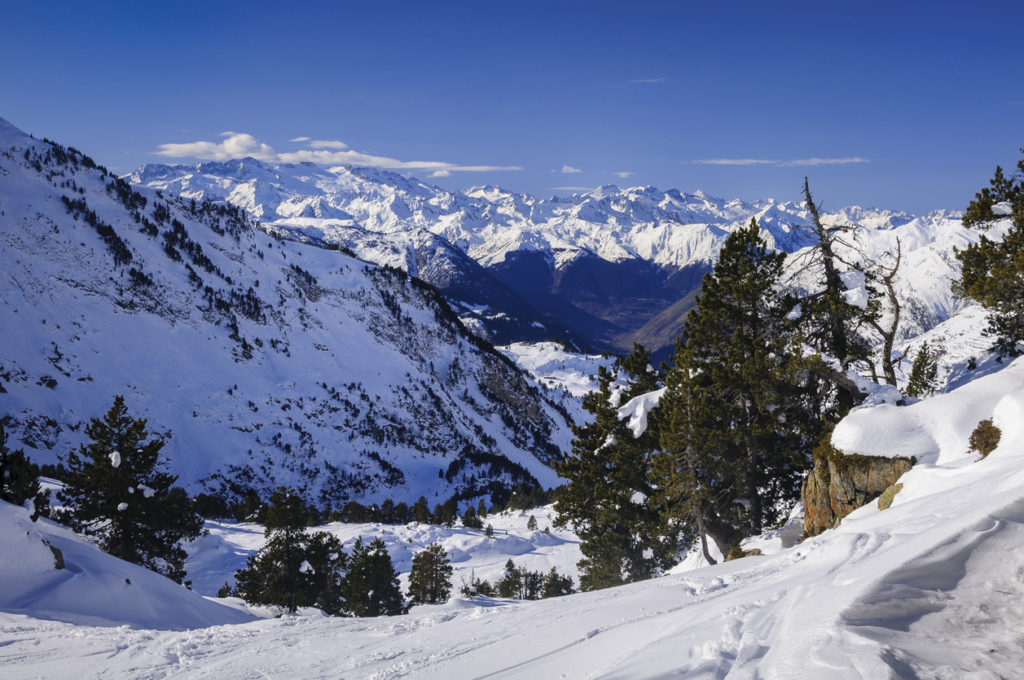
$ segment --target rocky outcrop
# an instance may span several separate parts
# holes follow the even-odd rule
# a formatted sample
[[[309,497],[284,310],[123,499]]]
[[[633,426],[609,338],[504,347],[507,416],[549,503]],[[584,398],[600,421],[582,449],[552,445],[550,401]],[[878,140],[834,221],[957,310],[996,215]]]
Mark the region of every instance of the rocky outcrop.
[[[895,483],[917,461],[912,458],[897,457],[889,458],[846,454],[832,447],[827,439],[814,451],[814,466],[802,485],[802,497],[805,511],[804,524],[805,537],[813,536],[838,525],[843,517],[878,497]]]

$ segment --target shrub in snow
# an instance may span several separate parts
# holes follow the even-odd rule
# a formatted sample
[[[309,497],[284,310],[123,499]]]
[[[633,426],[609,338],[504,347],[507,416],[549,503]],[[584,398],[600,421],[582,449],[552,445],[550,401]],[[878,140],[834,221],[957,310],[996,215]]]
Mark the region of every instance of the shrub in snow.
[[[987,457],[997,446],[1000,440],[1001,432],[999,428],[994,425],[992,419],[986,419],[979,422],[977,426],[971,434],[969,440],[969,450],[979,452],[983,458]]]
[[[77,531],[97,538],[101,549],[119,558],[147,567],[179,582],[184,580],[186,553],[180,543],[200,536],[202,521],[184,490],[173,485],[177,478],[163,471],[159,455],[164,442],[158,438],[147,440],[146,419],[135,419],[128,414],[122,396],[116,396],[112,406],[102,419],[93,418],[84,430],[92,442],[68,453],[66,486],[57,496],[69,508],[59,516]]]

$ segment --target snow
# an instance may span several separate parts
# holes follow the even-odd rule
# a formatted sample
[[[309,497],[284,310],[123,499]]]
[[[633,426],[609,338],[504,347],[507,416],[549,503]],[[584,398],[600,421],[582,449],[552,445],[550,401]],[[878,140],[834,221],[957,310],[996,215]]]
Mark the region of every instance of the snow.
[[[765,554],[683,571],[627,586],[537,602],[452,598],[447,604],[415,607],[408,616],[362,619],[292,616],[186,631],[97,627],[78,617],[74,623],[60,622],[29,604],[12,611],[10,583],[35,575],[18,566],[14,581],[3,578],[4,602],[0,616],[0,661],[8,678],[132,676],[198,678],[448,678],[514,677],[617,678],[706,677],[818,678],[915,677],[1015,677],[1024,665],[1024,585],[1019,577],[1024,545],[1024,359],[952,391],[903,408],[899,419],[888,404],[855,411],[837,427],[839,443],[921,453],[921,462],[901,478],[903,488],[887,511],[870,502],[844,519],[839,527],[797,544],[798,518],[782,529],[744,544]],[[5,550],[3,566],[32,562],[49,574],[53,560],[44,547],[17,538],[32,528],[25,511],[5,505],[4,544],[18,546],[16,561]],[[485,558],[488,542],[456,528],[443,530],[451,550],[461,540],[468,556],[458,564],[487,559],[502,563],[519,537],[511,530],[499,554]],[[977,419],[990,416],[1003,431],[999,446],[983,461],[962,446]],[[422,531],[418,546],[440,536],[438,527],[397,527],[387,549],[394,555],[402,541]],[[263,536],[226,525],[222,534],[256,547]],[[367,527],[339,525],[331,530],[365,534]],[[137,615],[141,607],[133,600],[120,613]]]
[[[992,418],[994,414],[1017,414],[1017,403],[1024,394],[1024,360],[1018,359],[1000,372],[968,384],[954,391],[904,407],[887,404],[855,410],[835,427],[831,444],[846,453],[888,457],[915,457],[921,464],[943,464],[966,455],[969,435],[981,420]],[[1003,415],[1004,424],[1011,429],[1018,427],[1012,420]]]
[[[647,428],[649,414],[657,405],[667,388],[661,388],[656,390],[642,394],[632,399],[618,409],[618,416],[620,420],[628,418],[627,427],[632,431],[634,438],[640,437]]]
[[[109,460],[112,468],[119,468],[121,461],[121,455],[119,451],[115,450],[109,454]]]
[[[143,568],[109,556],[62,526],[45,519],[30,521],[28,511],[0,501],[0,602],[0,640],[12,640],[13,630],[34,622],[38,625],[59,621],[87,627],[111,626],[120,631],[126,626],[156,630],[179,630],[250,621],[252,616],[202,597],[195,592]],[[0,658],[5,678],[14,677],[8,672],[9,659]],[[65,568],[57,569],[54,548],[60,552]]]

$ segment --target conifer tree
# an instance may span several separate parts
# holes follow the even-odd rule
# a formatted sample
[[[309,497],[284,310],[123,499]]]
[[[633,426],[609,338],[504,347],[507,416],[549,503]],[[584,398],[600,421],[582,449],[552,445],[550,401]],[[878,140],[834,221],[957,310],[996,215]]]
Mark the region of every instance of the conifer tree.
[[[923,342],[913,362],[905,395],[913,397],[923,397],[932,394],[937,386],[937,378],[938,364],[927,343]]]
[[[346,610],[353,616],[366,617],[403,614],[405,610],[397,574],[394,569],[390,556],[382,539],[376,538],[364,545],[361,536],[353,546],[343,587]]]
[[[558,597],[570,594],[574,591],[572,577],[560,574],[554,566],[544,578],[541,595],[543,599],[554,597]]]
[[[21,449],[12,452],[7,446],[8,436],[5,429],[4,419],[0,419],[0,500],[21,506],[30,501],[31,507],[30,518],[34,521],[40,516],[49,516],[49,492],[42,490],[39,481],[39,467],[30,461]]]
[[[666,537],[660,512],[648,502],[654,494],[650,479],[651,455],[658,439],[650,426],[638,439],[618,415],[618,405],[657,387],[657,376],[648,370],[650,354],[636,345],[633,353],[622,362],[618,371],[613,372],[601,367],[598,374],[599,389],[583,398],[583,407],[594,416],[591,422],[574,428],[573,451],[556,469],[569,482],[560,489],[556,505],[559,525],[571,525],[581,539],[580,586],[582,590],[591,590],[649,578],[668,565],[675,548],[674,542]],[[614,400],[612,386],[620,372],[629,381]]]
[[[419,523],[429,523],[431,519],[431,515],[427,499],[423,495],[413,504],[411,512],[412,512],[413,520]]]
[[[803,358],[793,326],[787,318],[792,303],[777,294],[785,255],[768,250],[755,222],[730,234],[711,273],[705,277],[696,304],[687,319],[657,420],[664,459],[657,467],[668,481],[658,487],[672,490],[677,520],[694,536],[698,533],[713,536],[724,554],[739,537],[758,533],[778,520],[799,495],[799,481],[809,465],[809,451],[821,430],[821,406],[832,386],[823,382],[812,368],[815,360]]]
[[[447,553],[439,543],[434,543],[418,553],[413,557],[411,571],[409,577],[409,597],[413,604],[443,602],[448,600],[451,590],[450,578],[454,571]]]
[[[300,607],[316,607],[331,615],[343,615],[342,585],[346,564],[346,556],[339,540],[326,532],[308,533],[305,528],[307,523],[306,508],[300,497],[291,490],[283,487],[274,491],[267,513],[265,532],[268,540],[259,553],[249,558],[245,568],[236,572],[234,593],[251,604],[279,605],[293,613]]]
[[[536,531],[538,526],[535,516],[531,514],[529,517],[527,524],[527,530],[532,531]]]
[[[1024,158],[1017,163],[1018,172],[1008,179],[998,166],[989,187],[982,189],[968,206],[963,220],[965,225],[983,227],[1008,214],[1013,225],[1000,243],[982,235],[979,241],[956,254],[961,264],[961,277],[954,285],[954,291],[960,295],[976,300],[990,312],[986,334],[994,339],[993,347],[999,357],[1016,356],[1024,352]],[[996,205],[1005,208],[996,212]]]
[[[97,537],[101,548],[112,555],[157,571],[179,582],[183,580],[186,554],[180,543],[197,537],[202,529],[202,520],[195,512],[192,502],[181,488],[172,486],[177,477],[163,471],[159,455],[164,442],[158,438],[147,440],[146,420],[132,418],[128,413],[122,396],[116,396],[112,406],[103,419],[93,418],[84,430],[91,443],[69,453],[67,459],[68,476],[65,487],[58,498],[71,508],[63,517],[77,531]]]

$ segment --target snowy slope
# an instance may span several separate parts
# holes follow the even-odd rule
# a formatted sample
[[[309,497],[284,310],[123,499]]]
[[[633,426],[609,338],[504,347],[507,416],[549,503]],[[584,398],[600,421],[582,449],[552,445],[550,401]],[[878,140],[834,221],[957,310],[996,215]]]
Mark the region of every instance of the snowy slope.
[[[198,678],[617,678],[650,679],[670,677],[759,678],[1012,678],[1024,667],[1024,615],[1018,605],[1024,593],[1019,569],[1024,553],[1024,362],[1020,361],[945,396],[905,408],[901,428],[878,428],[875,416],[886,409],[863,409],[846,424],[852,442],[885,442],[893,449],[910,448],[926,438],[941,443],[942,456],[921,462],[901,479],[904,487],[887,511],[870,504],[849,515],[837,529],[776,552],[618,588],[532,603],[454,599],[446,605],[417,607],[409,616],[366,620],[289,618],[180,633],[107,629],[48,622],[31,617],[0,614],[0,661],[9,677],[61,676],[72,670],[80,677],[134,676]],[[967,452],[967,438],[976,421],[992,417],[1003,432],[999,447],[984,461]],[[948,423],[941,417],[953,410],[960,417]]]
[[[0,611],[90,626],[130,626],[138,628],[176,630],[250,621],[253,617],[203,597],[181,585],[141,567],[107,555],[66,528],[44,519],[30,522],[28,511],[5,502],[0,504]]]
[[[458,492],[470,498],[522,484],[556,485],[557,479],[549,465],[569,443],[567,418],[508,359],[468,334],[434,290],[396,270],[374,267],[341,252],[274,238],[234,209],[185,202],[145,189],[139,194],[77,153],[34,140],[0,121],[0,325],[5,330],[0,352],[0,414],[13,417],[12,439],[39,463],[51,463],[85,437],[78,423],[104,414],[116,394],[124,394],[130,412],[148,419],[150,431],[164,435],[170,467],[193,492],[204,486],[242,493],[249,487],[264,493],[281,484],[297,487],[322,506],[340,506],[347,500],[378,501],[386,497],[412,502],[423,493],[434,503]]]

